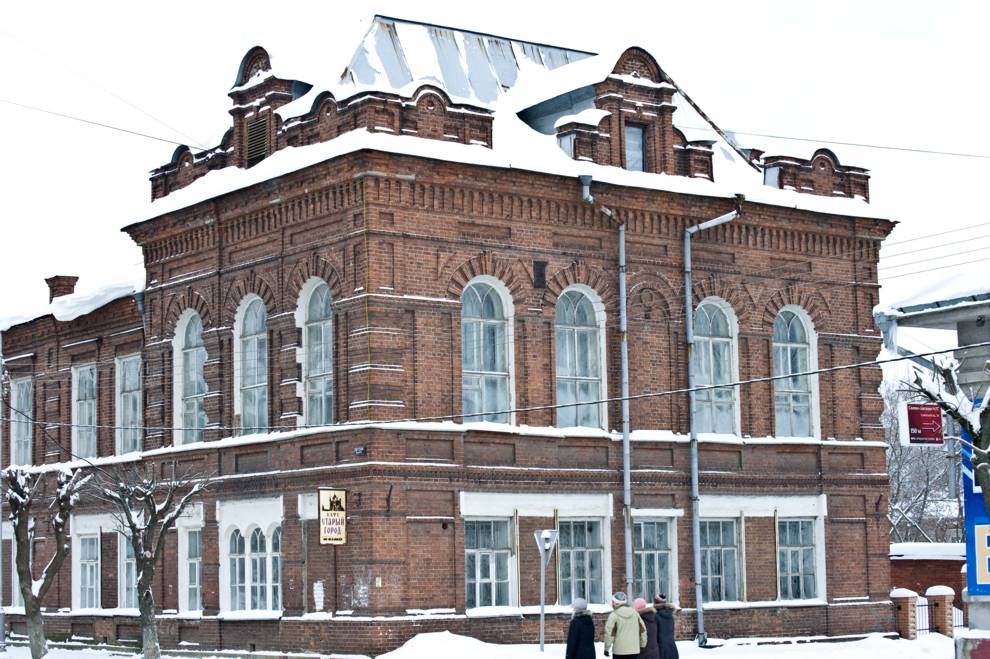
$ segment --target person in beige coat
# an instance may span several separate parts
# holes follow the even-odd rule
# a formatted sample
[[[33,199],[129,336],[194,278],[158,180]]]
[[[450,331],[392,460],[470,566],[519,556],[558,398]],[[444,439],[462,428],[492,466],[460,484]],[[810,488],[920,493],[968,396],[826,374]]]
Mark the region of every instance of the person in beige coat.
[[[647,644],[647,630],[639,614],[630,607],[625,593],[617,592],[612,596],[612,604],[613,610],[606,620],[604,634],[604,654],[608,657],[612,651],[614,659],[635,659]]]

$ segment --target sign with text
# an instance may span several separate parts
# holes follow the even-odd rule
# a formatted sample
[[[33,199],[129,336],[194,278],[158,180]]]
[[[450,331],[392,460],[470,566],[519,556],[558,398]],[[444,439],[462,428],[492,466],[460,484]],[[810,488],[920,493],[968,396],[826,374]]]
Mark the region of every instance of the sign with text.
[[[943,446],[944,440],[942,412],[938,405],[926,403],[912,403],[902,402],[899,411],[899,425],[900,443],[904,446]]]
[[[328,488],[318,488],[318,515],[320,530],[320,544],[327,545],[346,545],[346,491]]]
[[[963,441],[961,450],[964,476],[963,480],[966,556],[967,591],[969,595],[990,596],[990,520],[984,500],[982,490],[974,481],[972,463],[972,450],[969,445],[971,440],[968,434],[962,429],[961,434]]]

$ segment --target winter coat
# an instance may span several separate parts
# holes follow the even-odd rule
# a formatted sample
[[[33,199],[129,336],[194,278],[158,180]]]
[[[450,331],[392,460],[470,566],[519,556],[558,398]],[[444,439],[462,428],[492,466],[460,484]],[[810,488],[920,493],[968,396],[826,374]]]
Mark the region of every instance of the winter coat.
[[[585,611],[574,615],[571,620],[567,636],[566,649],[566,659],[596,659],[594,639],[595,634],[594,623],[590,613]]]
[[[639,654],[638,659],[660,659],[660,651],[658,641],[658,623],[655,610],[652,606],[639,610],[639,614],[646,628],[647,634],[647,642],[645,647],[643,647]]]
[[[619,605],[610,614],[605,622],[604,647],[606,652],[613,651],[615,655],[629,655],[636,656],[647,643],[647,634],[645,626],[639,615],[627,605]]]
[[[675,642],[675,623],[674,616],[679,609],[673,605],[667,604],[656,609],[656,617],[658,633],[659,659],[679,659],[679,655]]]

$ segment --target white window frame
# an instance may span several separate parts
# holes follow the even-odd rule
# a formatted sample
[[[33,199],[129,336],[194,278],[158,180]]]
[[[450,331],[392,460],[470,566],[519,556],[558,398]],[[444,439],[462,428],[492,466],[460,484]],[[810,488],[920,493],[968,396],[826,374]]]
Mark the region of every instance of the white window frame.
[[[198,400],[200,406],[204,406],[206,394],[186,396],[185,387],[185,359],[187,351],[192,351],[186,345],[186,333],[189,325],[195,317],[199,320],[201,329],[203,326],[202,319],[194,309],[185,309],[177,321],[172,341],[173,357],[173,416],[175,429],[173,433],[173,442],[175,446],[201,441],[202,431],[209,423],[204,409],[202,415],[203,427],[200,431],[200,438],[190,437],[185,421],[185,401],[190,400]],[[201,348],[204,353],[204,365],[209,358],[205,345]],[[205,369],[202,377],[205,383]],[[201,335],[206,333],[204,329]]]
[[[127,452],[141,451],[143,444],[143,366],[141,353],[127,355],[115,358],[115,417],[116,453],[121,454]],[[138,388],[135,392],[123,392],[124,378],[124,370],[127,364],[136,361],[138,365]],[[125,398],[128,394],[136,396],[138,416],[135,420],[138,425],[125,428]],[[130,448],[124,445],[124,432],[128,429],[137,430],[136,447]]]
[[[248,294],[241,301],[237,310],[233,327],[234,363],[234,413],[241,419],[239,424],[242,433],[267,433],[270,429],[270,416],[269,411],[272,393],[270,389],[271,371],[272,365],[268,359],[269,345],[269,324],[270,318],[267,307],[262,299],[257,294]],[[243,384],[243,369],[244,339],[243,335],[246,313],[251,304],[256,300],[260,302],[265,313],[265,331],[263,335],[254,335],[250,338],[265,336],[265,348],[266,370],[264,385],[254,385],[250,388],[258,390],[264,390],[266,403],[263,408],[263,417],[257,427],[253,426],[249,427],[245,425],[244,416],[243,397],[246,390]]]
[[[11,379],[11,386],[10,443],[10,464],[31,465],[33,458],[33,431],[34,427],[33,418],[33,379],[29,376]],[[22,400],[26,389],[26,400]],[[26,456],[27,460],[18,459]]]
[[[709,296],[702,300],[695,309],[695,319],[702,306],[707,305],[717,306],[725,315],[729,329],[730,355],[729,373],[731,382],[739,382],[739,356],[738,352],[739,322],[732,306],[724,299],[714,296]],[[733,399],[732,427],[731,434],[741,435],[741,410],[740,391],[738,387],[731,387]],[[700,338],[695,334],[696,350],[701,349],[700,343],[708,343],[712,340],[707,337]],[[707,346],[711,354],[711,345]],[[696,395],[696,404],[700,404],[698,400]]]
[[[190,505],[176,521],[178,553],[178,581],[177,585],[179,591],[178,604],[180,612],[194,612],[202,610],[203,596],[203,589],[202,578],[204,517],[203,504],[199,502]],[[190,532],[199,532],[200,536],[199,581],[199,607],[192,607],[189,598],[190,583],[189,572],[190,563],[189,552],[189,536]]]
[[[644,172],[648,171],[649,162],[647,157],[648,139],[648,126],[634,122],[623,122],[623,145],[624,167],[627,171]],[[629,157],[631,152],[629,142],[629,130],[638,130],[641,136],[640,155],[642,167],[636,170],[630,166]]]
[[[659,549],[637,549],[635,543],[636,524],[666,524],[668,546],[666,550],[667,556],[667,573],[666,578],[667,586],[665,593],[669,602],[677,602],[677,544],[677,518],[661,516],[637,516],[633,515],[634,564],[634,575],[638,573],[640,558],[643,553],[650,552],[659,552]],[[649,602],[661,592],[641,593],[637,591],[635,594],[644,598]],[[638,588],[634,577],[634,589]]]
[[[558,520],[558,534],[560,530],[560,526],[564,524],[576,524],[592,522],[599,523],[601,547],[593,549],[584,549],[586,556],[589,551],[601,551],[601,600],[597,601],[591,598],[590,587],[591,582],[590,569],[586,573],[586,579],[590,585],[584,598],[590,603],[606,603],[610,597],[608,590],[609,580],[605,571],[609,566],[605,556],[609,549],[606,538],[609,528],[605,519],[598,517],[576,517],[563,517]],[[557,547],[558,557],[558,571],[557,578],[559,586],[558,591],[558,604],[570,604],[573,600],[563,601],[564,580],[560,574],[564,563],[564,551],[575,551],[571,549],[564,549],[560,533]],[[574,581],[574,569],[571,573],[571,580]],[[571,590],[573,595],[573,583]]]
[[[810,316],[801,306],[789,304],[781,308],[773,319],[775,323],[780,312],[787,311],[793,312],[803,324],[807,335],[809,351],[808,362],[810,371],[818,370],[818,334]],[[808,376],[810,396],[810,405],[811,437],[817,439],[821,438],[820,417],[820,402],[819,381],[818,374]],[[777,345],[773,338],[773,326],[771,326],[771,373],[776,372],[773,360],[773,347]],[[772,392],[774,398],[776,395],[776,380]],[[776,412],[774,418],[774,432],[776,436]],[[771,409],[775,411],[775,402],[771,401]]]
[[[251,499],[228,501],[219,501],[217,505],[220,536],[219,546],[220,562],[219,589],[221,614],[235,611],[231,606],[230,553],[230,537],[234,530],[239,531],[244,538],[245,579],[244,583],[245,607],[236,611],[254,611],[263,616],[282,610],[271,608],[271,587],[272,583],[271,566],[272,547],[271,539],[275,530],[283,525],[283,513],[282,496],[263,499]],[[255,528],[260,528],[265,535],[266,540],[267,592],[267,608],[251,609],[251,586],[253,582],[250,545],[251,534]],[[280,591],[280,605],[284,606],[284,599]],[[284,547],[284,528],[282,542]]]
[[[515,408],[515,374],[514,327],[514,303],[510,291],[502,281],[489,275],[479,275],[465,285],[459,301],[463,301],[464,294],[473,284],[482,283],[491,286],[500,297],[503,307],[504,322],[506,323],[505,339],[506,343],[505,349],[507,362],[508,385],[508,406],[510,410]],[[485,420],[483,415],[464,418],[465,423],[481,422]],[[461,347],[460,363],[462,375],[462,390],[463,386],[464,371],[463,345]],[[516,412],[509,412],[507,424],[514,425],[516,421]],[[459,320],[463,324],[463,308]],[[463,343],[463,329],[460,336]],[[462,394],[462,407],[463,405],[463,392]]]
[[[329,377],[331,384],[331,418],[323,420],[323,424],[328,425],[333,423],[333,407],[335,403],[336,367],[333,340],[334,320],[333,316],[334,300],[328,284],[322,279],[318,277],[312,277],[305,282],[300,291],[295,313],[295,322],[301,338],[300,345],[296,350],[296,360],[302,375],[301,380],[297,383],[296,394],[302,401],[303,414],[297,417],[297,426],[313,425],[310,421],[310,414],[308,390],[309,378],[308,368],[309,360],[309,327],[312,323],[309,318],[309,305],[312,297],[321,286],[326,286],[331,305],[330,317],[321,322],[324,326],[324,331],[329,329],[331,336],[331,352],[330,356],[331,368],[329,374],[322,374],[318,377]]]
[[[137,576],[136,558],[132,557],[128,560],[127,555],[128,549],[132,550],[129,536],[121,532],[117,532],[117,564],[118,598],[118,608],[137,611],[138,607]],[[128,606],[126,601],[127,597],[128,588],[126,576],[128,569],[128,562],[133,565],[134,582],[132,586],[133,590],[134,598],[133,606]]]
[[[467,555],[469,551],[488,553],[493,553],[506,550],[482,549],[468,549],[466,539],[466,524],[471,523],[482,523],[489,522],[508,523],[509,546],[508,550],[508,603],[500,605],[489,605],[481,606],[477,605],[477,594],[476,598],[476,606],[467,608],[475,609],[483,609],[492,606],[516,606],[518,602],[518,588],[519,580],[515,538],[517,531],[514,526],[512,517],[483,517],[473,516],[462,519],[465,525],[464,559],[465,563],[464,585],[466,594],[468,584],[467,563]],[[492,569],[494,575],[495,565],[492,561]],[[495,582],[494,576],[491,581],[494,586]],[[465,606],[467,607],[467,600],[465,596]]]
[[[702,561],[706,551],[721,551],[720,560],[721,570],[719,577],[722,583],[720,599],[710,599],[703,601],[704,605],[741,601],[744,599],[745,585],[745,577],[743,573],[744,559],[744,528],[739,518],[724,517],[714,518],[704,517],[700,519],[701,524],[710,523],[722,524],[731,522],[735,532],[735,545],[727,545],[723,543],[717,545],[701,545]],[[730,599],[726,596],[725,557],[725,551],[729,548],[734,548],[735,580],[735,599]],[[712,577],[711,572],[708,579]],[[704,585],[701,590],[704,592]]]
[[[775,521],[775,527],[777,554],[776,570],[778,599],[786,601],[802,601],[819,599],[819,562],[818,558],[821,551],[821,547],[818,542],[817,519],[813,517],[777,517]],[[780,523],[811,523],[812,542],[810,546],[814,557],[813,563],[815,591],[814,595],[795,598],[785,598],[780,585],[780,551],[785,547],[781,544],[780,533]],[[788,545],[788,547],[802,551],[809,546],[802,544],[800,545]],[[804,591],[803,575],[804,577],[803,560],[798,574],[802,577],[801,590]]]
[[[119,524],[112,514],[108,513],[101,514],[73,515],[70,518],[70,539],[71,580],[72,584],[71,603],[72,609],[76,610],[81,609],[81,591],[82,579],[81,552],[82,538],[95,538],[97,542],[97,566],[96,573],[97,581],[96,588],[97,608],[102,608],[102,533],[119,533]]]
[[[602,401],[607,397],[608,385],[607,386],[606,323],[607,319],[604,304],[596,291],[587,285],[581,284],[573,284],[565,289],[558,298],[571,291],[575,291],[587,297],[591,303],[595,313],[598,335],[598,343],[599,391],[597,398]],[[608,429],[608,403],[602,402],[598,404],[599,410],[599,428]],[[555,312],[554,325],[554,342],[555,350],[558,350],[556,333],[557,325]],[[555,366],[555,386],[557,379]]]
[[[72,448],[75,456],[87,458],[99,456],[99,434],[97,426],[99,421],[99,394],[98,371],[95,363],[77,365],[72,367],[72,408],[71,412],[72,422]],[[93,449],[92,453],[82,451],[80,444],[84,439],[79,407],[81,403],[90,401],[82,401],[78,398],[80,393],[79,381],[81,373],[88,370],[92,370],[94,386],[93,411],[93,425],[90,429],[87,425],[87,430],[91,430],[92,434]]]

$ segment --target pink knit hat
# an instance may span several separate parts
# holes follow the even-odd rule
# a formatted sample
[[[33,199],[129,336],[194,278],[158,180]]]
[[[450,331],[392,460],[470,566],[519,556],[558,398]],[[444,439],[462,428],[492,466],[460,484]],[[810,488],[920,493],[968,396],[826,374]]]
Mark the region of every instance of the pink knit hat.
[[[641,598],[635,598],[633,605],[634,610],[641,610],[646,608],[647,606],[645,599]]]

